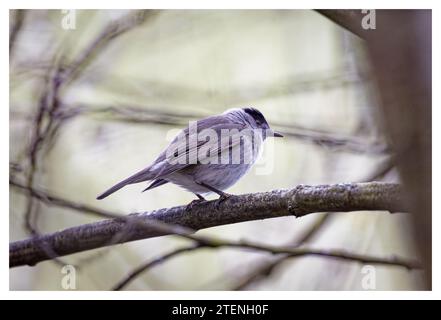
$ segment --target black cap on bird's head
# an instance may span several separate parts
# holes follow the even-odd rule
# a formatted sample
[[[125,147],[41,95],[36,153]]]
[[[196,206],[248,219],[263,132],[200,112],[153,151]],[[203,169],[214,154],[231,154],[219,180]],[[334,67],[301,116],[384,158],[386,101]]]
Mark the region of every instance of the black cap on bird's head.
[[[283,135],[279,133],[272,130],[269,125],[262,113],[258,110],[254,108],[250,107],[246,107],[248,108],[243,108],[242,110],[253,118],[258,128],[259,128],[271,131],[269,135],[268,133],[267,136],[271,135],[275,137],[283,137]]]

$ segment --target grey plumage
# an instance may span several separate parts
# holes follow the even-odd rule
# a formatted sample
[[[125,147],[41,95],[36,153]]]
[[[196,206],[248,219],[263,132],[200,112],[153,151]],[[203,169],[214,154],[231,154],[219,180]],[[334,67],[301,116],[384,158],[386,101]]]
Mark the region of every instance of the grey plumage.
[[[193,137],[189,127],[185,128],[156,159],[151,165],[115,185],[97,197],[97,199],[102,199],[115,192],[127,185],[154,180],[144,191],[149,190],[170,182],[174,183],[195,194],[202,200],[202,195],[213,192],[218,193],[222,197],[227,195],[223,191],[230,187],[240,179],[251,167],[257,159],[261,150],[261,146],[267,135],[282,136],[272,131],[264,117],[257,109],[251,108],[231,109],[222,114],[205,118],[197,121],[197,136],[201,136],[206,132],[214,132],[218,139],[207,139],[193,143],[189,142]],[[244,128],[254,133],[250,135],[233,134],[235,132],[245,132]],[[224,140],[220,138],[226,129],[231,133]],[[232,159],[235,153],[241,159]],[[189,162],[188,159],[197,159],[197,161]],[[227,163],[221,160],[222,156]]]

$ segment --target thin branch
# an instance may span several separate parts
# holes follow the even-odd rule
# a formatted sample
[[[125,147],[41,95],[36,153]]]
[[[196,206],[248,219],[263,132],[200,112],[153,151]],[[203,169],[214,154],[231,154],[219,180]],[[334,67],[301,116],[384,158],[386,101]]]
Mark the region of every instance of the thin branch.
[[[341,250],[318,250],[302,248],[279,247],[268,245],[264,245],[246,241],[229,241],[217,239],[208,241],[204,240],[193,245],[174,250],[167,254],[161,256],[141,266],[132,272],[114,286],[113,290],[119,290],[126,286],[131,281],[142,273],[159,264],[171,258],[186,252],[198,250],[204,248],[221,248],[225,247],[229,248],[244,249],[256,251],[260,251],[272,254],[285,254],[287,258],[292,258],[306,256],[315,256],[343,260],[365,264],[375,264],[387,266],[396,266],[403,267],[409,270],[414,269],[420,269],[421,267],[418,261],[396,257],[388,258],[384,258],[367,255],[351,253]]]
[[[334,69],[323,70],[319,72],[307,72],[302,74],[288,75],[273,82],[265,83],[265,85],[249,84],[244,84],[218,90],[211,88],[202,88],[189,85],[189,83],[181,83],[179,84],[161,81],[160,79],[149,80],[135,75],[119,74],[116,72],[112,72],[112,80],[102,84],[102,89],[111,92],[118,90],[130,95],[137,96],[141,99],[145,98],[146,93],[144,88],[149,88],[147,96],[156,98],[171,106],[179,104],[184,105],[191,105],[196,108],[202,108],[207,106],[207,102],[218,101],[228,101],[228,104],[234,106],[246,105],[251,101],[263,101],[267,99],[284,96],[293,96],[307,92],[319,91],[325,93],[340,88],[363,87],[373,80],[368,70],[355,73],[351,69],[350,71],[345,67],[339,67]],[[94,80],[92,79],[83,78],[82,80],[86,82]]]
[[[197,244],[184,247],[176,249],[166,254],[162,255],[155,259],[146,263],[145,263],[134,270],[116,284],[111,290],[121,290],[137,277],[147,270],[176,256],[186,252],[193,251],[204,246],[197,243]]]
[[[293,189],[274,190],[269,192],[239,195],[227,199],[217,206],[217,201],[209,201],[195,205],[190,209],[185,206],[161,209],[150,212],[136,213],[127,216],[69,228],[61,231],[10,243],[10,266],[33,265],[41,261],[52,259],[39,247],[40,242],[48,245],[60,256],[108,246],[111,239],[124,228],[127,221],[134,223],[128,233],[118,243],[150,238],[170,234],[176,234],[194,241],[194,236],[188,235],[193,231],[201,229],[233,223],[286,216],[294,216],[298,217],[317,212],[337,212],[367,210],[384,210],[392,212],[403,211],[400,186],[396,184],[371,182],[367,183],[324,185],[312,186],[300,185]],[[170,229],[169,224],[175,226]],[[196,241],[203,241],[199,237]]]
[[[243,290],[251,284],[265,277],[269,277],[276,268],[285,261],[291,257],[287,255],[285,255],[274,260],[269,262],[265,261],[259,265],[258,265],[248,274],[238,281],[231,290]],[[318,219],[300,238],[295,240],[294,244],[289,245],[295,249],[296,248],[307,242],[307,241],[315,236],[324,226],[331,216],[329,213],[326,213],[321,216]]]
[[[36,175],[39,169],[39,162],[42,150],[48,139],[48,134],[56,123],[57,120],[55,115],[60,106],[59,101],[59,88],[61,84],[61,66],[58,60],[54,65],[53,69],[47,76],[47,82],[39,100],[38,108],[33,121],[32,134],[30,143],[27,149],[27,156],[29,160],[29,168],[26,177],[26,183],[28,188],[32,188],[35,180]],[[35,237],[40,236],[39,232],[36,226],[36,221],[38,217],[38,206],[36,206],[32,197],[27,198],[25,213],[25,228]],[[53,252],[52,248],[42,243],[40,246],[47,254],[53,257],[53,261],[59,264],[65,264],[57,258],[57,255]]]
[[[11,186],[15,187],[18,191],[23,192],[40,201],[47,204],[71,209],[80,212],[84,214],[90,214],[101,217],[112,218],[117,218],[121,216],[104,210],[83,204],[59,197],[47,192],[26,186],[14,180],[10,180],[9,182]]]
[[[66,73],[66,77],[69,78],[65,83],[69,83],[77,78],[80,73],[90,64],[92,60],[102,52],[114,39],[139,26],[151,18],[155,17],[160,12],[157,10],[136,10],[117,20],[109,23],[81,54],[76,60],[71,63]]]
[[[203,118],[209,115],[200,113],[175,113],[163,111],[158,108],[149,108],[126,105],[111,106],[89,105],[77,104],[64,107],[65,112],[60,116],[67,119],[82,115],[90,115],[106,121],[122,122],[132,124],[151,124],[171,126],[184,126],[190,121]],[[283,133],[287,138],[296,139],[307,143],[311,143],[332,149],[334,151],[338,150],[356,153],[384,154],[390,152],[386,144],[378,142],[370,143],[366,141],[363,137],[353,137],[332,132],[303,127],[304,126],[282,123],[272,123],[272,127]]]
[[[11,11],[14,13],[13,23],[11,27],[10,26],[9,45],[9,53],[10,57],[11,57],[19,34],[22,29],[23,23],[25,19],[26,10],[20,9],[19,9]]]

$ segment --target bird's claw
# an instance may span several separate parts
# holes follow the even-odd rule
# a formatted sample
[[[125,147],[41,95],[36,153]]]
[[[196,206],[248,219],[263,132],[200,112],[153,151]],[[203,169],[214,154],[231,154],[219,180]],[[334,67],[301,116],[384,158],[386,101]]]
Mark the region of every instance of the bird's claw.
[[[215,205],[216,209],[219,209],[222,202],[223,202],[229,198],[233,196],[232,195],[227,193],[224,193],[216,200]]]
[[[191,211],[196,204],[202,203],[206,201],[205,199],[196,199],[192,201],[188,204],[187,205],[185,210],[187,211]]]

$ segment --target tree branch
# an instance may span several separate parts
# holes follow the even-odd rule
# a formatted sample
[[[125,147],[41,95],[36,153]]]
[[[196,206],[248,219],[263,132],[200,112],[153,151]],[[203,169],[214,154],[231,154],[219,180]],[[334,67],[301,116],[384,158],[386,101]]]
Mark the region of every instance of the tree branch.
[[[13,16],[13,22],[11,28],[10,26],[9,45],[9,54],[11,58],[13,51],[13,50],[15,46],[18,34],[19,34],[22,29],[23,23],[25,18],[26,10],[20,9],[15,9],[17,10],[12,10],[10,11],[10,15],[14,15]],[[10,20],[12,17],[10,16]]]
[[[54,253],[61,256],[103,247],[108,245],[161,236],[168,234],[177,234],[184,237],[207,244],[206,240],[188,235],[191,231],[233,223],[286,216],[300,217],[315,212],[338,212],[366,210],[407,211],[402,207],[401,188],[396,184],[371,182],[361,183],[310,186],[301,185],[289,190],[275,190],[268,192],[241,195],[232,197],[222,202],[218,208],[215,201],[209,201],[195,205],[189,210],[184,206],[160,209],[151,212],[135,213],[130,215],[69,228],[61,231],[10,243],[10,267],[25,265],[34,265],[39,262],[54,258],[41,249],[43,244],[52,248]],[[114,236],[122,231],[126,232],[124,236],[118,237],[118,241],[114,242]],[[164,223],[178,226],[178,228],[165,227]],[[129,226],[125,225],[129,222],[134,222]]]
[[[303,256],[315,256],[357,262],[365,264],[376,264],[390,266],[398,266],[403,267],[409,270],[414,269],[420,269],[421,267],[418,261],[409,259],[404,259],[399,257],[385,258],[347,252],[343,250],[318,250],[303,248],[278,247],[242,241],[226,241],[217,239],[205,241],[205,239],[194,245],[177,249],[170,252],[144,264],[136,269],[114,286],[112,290],[121,290],[143,272],[169,259],[186,252],[195,251],[204,248],[220,248],[224,247],[248,249],[265,252],[273,254],[285,254],[285,258],[293,258]]]
[[[66,119],[70,119],[77,116],[84,115],[94,116],[107,121],[111,121],[134,124],[151,124],[173,126],[182,126],[188,124],[188,122],[206,117],[209,114],[197,113],[174,113],[160,110],[160,108],[149,108],[126,105],[110,106],[105,106],[86,104],[78,104],[76,105],[65,105],[63,109],[67,110],[61,115]],[[314,144],[332,149],[334,151],[338,150],[356,153],[385,154],[390,152],[387,145],[378,141],[374,142],[369,142],[362,137],[352,137],[335,132],[331,132],[304,127],[296,124],[278,123],[272,122],[272,126],[288,138]]]
[[[236,291],[243,290],[256,281],[260,280],[263,278],[269,277],[276,268],[286,260],[292,258],[288,255],[282,255],[284,256],[278,257],[271,261],[264,261],[263,263],[254,265],[253,268],[249,274],[245,275],[242,279],[238,279],[237,283],[230,289]],[[287,245],[293,248],[298,248],[304,244],[310,239],[315,237],[316,235],[330,219],[331,215],[328,213],[326,213],[319,217],[319,218],[306,233],[300,235],[300,237],[295,239],[289,243]]]
[[[159,10],[135,10],[115,21],[110,22],[79,56],[76,60],[71,63],[65,75],[69,79],[66,79],[66,83],[73,81],[91,62],[98,55],[111,44],[114,39],[139,26],[159,14]]]

